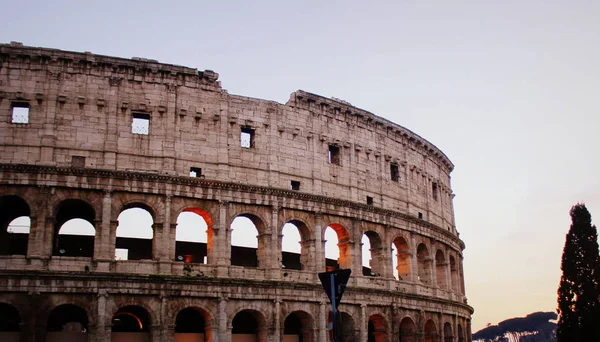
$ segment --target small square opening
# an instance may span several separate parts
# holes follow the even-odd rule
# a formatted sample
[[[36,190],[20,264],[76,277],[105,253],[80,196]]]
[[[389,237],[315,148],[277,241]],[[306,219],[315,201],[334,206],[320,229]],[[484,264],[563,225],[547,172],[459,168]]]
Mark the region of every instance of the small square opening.
[[[297,181],[292,180],[291,183],[291,190],[295,190],[296,191],[300,190],[300,183],[301,182]]]
[[[395,182],[399,182],[400,178],[400,173],[398,164],[392,163],[390,165],[390,170],[391,180]]]
[[[368,205],[372,206],[374,203],[373,197],[370,196],[366,196],[366,200],[367,204]]]
[[[13,102],[12,105],[12,123],[25,124],[29,123],[29,103],[25,102]]]
[[[329,145],[328,150],[328,156],[327,154],[329,164],[333,164],[340,165],[340,158],[341,160],[340,153],[340,147],[335,145]]]
[[[419,219],[423,219],[423,213],[422,212],[418,212],[418,217]]]
[[[133,113],[132,116],[133,116],[132,125],[132,133],[135,134],[148,135],[149,133],[149,127],[150,115],[146,113]]]
[[[79,168],[84,168],[85,166],[85,162],[86,158],[82,156],[72,156],[71,165],[72,167]]]
[[[200,168],[195,167],[191,167],[190,170],[189,176],[191,177],[204,178],[204,177],[202,174],[202,169]]]
[[[254,148],[255,146],[255,130],[250,127],[245,126],[247,127],[241,127],[240,142],[240,146],[243,148]]]

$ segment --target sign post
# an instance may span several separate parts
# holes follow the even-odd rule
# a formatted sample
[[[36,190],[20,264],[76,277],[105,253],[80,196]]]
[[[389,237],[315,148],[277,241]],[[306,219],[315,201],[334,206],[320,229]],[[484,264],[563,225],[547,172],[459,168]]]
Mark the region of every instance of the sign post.
[[[327,328],[333,332],[332,342],[340,342],[339,313],[337,309],[339,305],[351,273],[351,269],[343,269],[330,272],[324,272],[318,274],[320,280],[326,293],[330,300],[332,306],[331,325]]]

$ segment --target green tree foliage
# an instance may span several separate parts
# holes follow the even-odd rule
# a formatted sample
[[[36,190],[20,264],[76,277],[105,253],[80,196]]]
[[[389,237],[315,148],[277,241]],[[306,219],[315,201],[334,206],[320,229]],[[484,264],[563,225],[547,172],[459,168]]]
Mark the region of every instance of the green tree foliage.
[[[591,224],[591,216],[584,204],[577,204],[571,208],[570,212],[572,223],[566,239],[561,262],[562,275],[558,291],[558,313],[560,317],[557,329],[557,342],[575,342],[600,341],[600,318],[598,314],[600,307],[598,301],[600,293],[598,287],[599,247],[596,227]]]

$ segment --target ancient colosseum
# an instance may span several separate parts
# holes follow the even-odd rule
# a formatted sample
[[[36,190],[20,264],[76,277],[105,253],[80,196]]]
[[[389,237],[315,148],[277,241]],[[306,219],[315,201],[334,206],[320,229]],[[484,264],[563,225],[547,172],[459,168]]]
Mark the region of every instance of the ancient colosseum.
[[[473,311],[465,298],[462,256],[465,247],[456,230],[450,176],[454,164],[438,148],[410,130],[337,99],[331,99],[303,91],[293,92],[286,104],[229,94],[220,84],[217,73],[161,63],[143,58],[126,59],[27,46],[14,42],[0,47],[0,341],[328,341],[329,302],[316,274],[337,268],[353,270],[341,305],[342,341],[471,341],[470,318]],[[232,238],[242,230],[256,245],[242,246]],[[283,241],[290,237],[297,250],[287,250]],[[333,246],[339,257],[326,258],[327,248]]]

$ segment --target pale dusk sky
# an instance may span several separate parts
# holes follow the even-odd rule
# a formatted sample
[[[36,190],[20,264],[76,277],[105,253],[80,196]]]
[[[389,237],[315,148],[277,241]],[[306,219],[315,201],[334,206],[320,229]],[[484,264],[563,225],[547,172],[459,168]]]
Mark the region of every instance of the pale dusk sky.
[[[474,307],[473,331],[510,317],[555,310],[562,249],[570,222],[568,209],[578,201],[585,202],[594,219],[600,217],[600,109],[600,2],[592,0],[452,1],[200,1],[22,1],[4,1],[0,26],[0,42],[20,41],[28,45],[130,58],[134,56],[219,72],[223,87],[231,93],[285,103],[293,91],[301,89],[329,97],[336,97],[407,127],[438,146],[456,165],[452,178],[457,228],[466,244],[464,264],[468,302]]]

